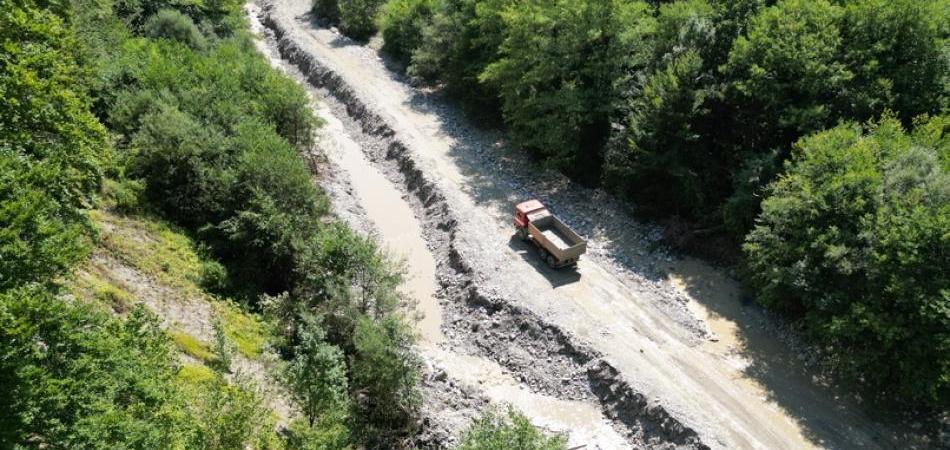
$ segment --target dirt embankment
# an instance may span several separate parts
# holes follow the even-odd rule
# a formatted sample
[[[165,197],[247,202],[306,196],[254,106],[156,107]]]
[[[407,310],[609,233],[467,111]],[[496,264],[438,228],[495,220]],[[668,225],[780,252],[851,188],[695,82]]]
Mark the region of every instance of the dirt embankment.
[[[300,70],[309,85],[323,89],[343,120],[352,122],[364,137],[359,146],[367,158],[406,194],[436,265],[447,346],[491,359],[533,392],[567,400],[596,402],[635,447],[800,448],[887,448],[887,429],[872,421],[846,401],[815,385],[794,356],[769,336],[755,312],[732,297],[720,302],[705,297],[714,282],[699,271],[671,277],[668,271],[681,265],[658,244],[659,229],[634,221],[623,206],[601,192],[576,186],[563,178],[542,172],[499,143],[497,135],[475,131],[445,108],[444,103],[406,87],[370,50],[311,23],[303,0],[271,0],[262,17],[274,34],[281,56]],[[589,251],[575,272],[554,272],[535,261],[530,250],[512,237],[508,224],[511,203],[529,196],[540,197],[590,240]]]

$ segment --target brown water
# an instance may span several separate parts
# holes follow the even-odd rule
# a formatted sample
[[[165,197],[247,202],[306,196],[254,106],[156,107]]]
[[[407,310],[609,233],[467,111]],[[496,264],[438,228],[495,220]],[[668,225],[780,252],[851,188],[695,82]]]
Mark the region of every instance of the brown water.
[[[331,161],[350,175],[350,182],[367,215],[374,222],[380,240],[394,255],[404,259],[408,273],[407,294],[417,302],[417,307],[423,315],[417,326],[421,336],[420,352],[450,376],[465,384],[478,387],[480,391],[496,404],[510,404],[525,414],[537,425],[551,430],[569,433],[570,442],[575,445],[588,445],[588,448],[617,449],[626,448],[623,438],[612,428],[595,404],[579,401],[567,401],[531,392],[492,361],[469,355],[458,354],[439,345],[445,340],[441,328],[441,308],[436,297],[436,266],[423,238],[420,224],[413,214],[410,206],[391,182],[365,159],[358,145],[347,137],[340,121],[334,117],[325,106],[319,106],[316,111],[327,123],[321,131],[321,144]]]

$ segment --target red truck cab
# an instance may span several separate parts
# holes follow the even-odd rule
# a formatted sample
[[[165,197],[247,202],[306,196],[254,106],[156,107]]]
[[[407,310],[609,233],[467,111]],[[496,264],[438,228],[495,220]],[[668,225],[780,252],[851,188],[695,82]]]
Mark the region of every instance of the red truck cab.
[[[519,235],[524,234],[523,238],[527,236],[527,228],[530,220],[529,216],[539,212],[546,211],[546,207],[538,200],[534,199],[517,204],[514,219],[514,225],[518,231]]]

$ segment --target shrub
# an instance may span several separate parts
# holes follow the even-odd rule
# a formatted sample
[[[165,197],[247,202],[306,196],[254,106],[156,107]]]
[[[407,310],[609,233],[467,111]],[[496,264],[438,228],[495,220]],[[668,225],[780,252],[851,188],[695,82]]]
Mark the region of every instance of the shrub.
[[[350,366],[350,371],[354,391],[362,393],[354,403],[358,412],[356,419],[359,423],[358,429],[365,440],[378,441],[382,444],[394,434],[404,433],[411,425],[411,418],[419,405],[420,398],[416,386],[418,366],[410,350],[411,332],[405,322],[394,316],[388,316],[377,323],[368,318],[362,318],[357,322],[353,337],[355,349]]]
[[[339,0],[339,27],[341,32],[350,37],[357,40],[366,40],[376,32],[376,18],[380,8],[385,0]]]
[[[106,209],[126,214],[140,212],[141,213],[145,187],[144,183],[139,180],[125,178],[115,179],[108,178],[103,180],[101,192],[103,199],[103,205]]]
[[[325,334],[317,320],[312,314],[304,315],[298,329],[298,343],[294,348],[294,355],[285,370],[285,378],[292,394],[308,419],[310,428],[314,426],[322,415],[346,413],[348,408],[346,368],[344,362],[344,356],[341,350],[325,341]]]
[[[338,0],[313,0],[311,12],[319,18],[331,24],[339,24],[339,9]]]
[[[305,418],[292,421],[288,428],[288,447],[297,450],[348,450],[353,448],[350,444],[350,433],[345,421],[346,415],[338,414],[331,412],[321,415],[318,421],[311,426]]]
[[[430,21],[435,5],[435,0],[388,0],[383,7],[379,21],[383,39],[383,50],[391,55],[398,61],[404,65],[408,65],[413,52],[421,45],[423,27]]]
[[[191,18],[175,10],[168,9],[164,9],[159,11],[148,20],[144,27],[144,34],[152,38],[163,38],[175,40],[184,44],[193,49],[204,49],[206,45],[205,39],[194,23]]]
[[[490,412],[485,414],[473,423],[471,427],[464,433],[457,450],[567,450],[566,441],[562,436],[547,437],[529,423],[528,418],[510,408],[506,416]]]
[[[234,347],[231,343],[226,335],[224,327],[220,320],[215,320],[212,324],[214,336],[214,343],[212,351],[215,357],[210,362],[210,366],[217,371],[223,373],[230,373],[233,360]]]
[[[950,308],[948,293],[950,258],[950,175],[947,168],[950,140],[946,133],[949,118],[942,116],[920,124],[913,134],[904,133],[898,120],[887,117],[870,127],[865,136],[857,126],[845,125],[799,140],[786,172],[771,187],[756,226],[744,243],[752,283],[764,304],[801,315],[808,330],[822,346],[832,347],[845,376],[863,381],[876,398],[896,394],[903,398],[939,406],[950,402],[950,316],[938,312]]]
[[[502,112],[513,142],[545,158],[546,162],[575,176],[600,178],[601,150],[610,130],[609,116],[613,107],[616,81],[626,68],[640,63],[646,56],[644,40],[652,26],[651,10],[646,3],[612,0],[574,1],[561,0],[552,2],[526,2],[503,12],[504,40],[498,50],[498,56],[479,76],[479,80],[497,88],[502,104]]]
[[[229,276],[226,268],[219,262],[212,260],[206,260],[201,262],[201,269],[200,284],[202,288],[211,293],[225,293],[230,286]]]

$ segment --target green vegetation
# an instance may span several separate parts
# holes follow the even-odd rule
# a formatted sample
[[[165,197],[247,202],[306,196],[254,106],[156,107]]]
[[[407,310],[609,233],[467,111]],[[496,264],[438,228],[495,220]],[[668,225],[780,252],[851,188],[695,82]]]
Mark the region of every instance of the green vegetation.
[[[228,302],[222,301],[215,303],[215,314],[221,320],[220,326],[228,341],[232,343],[241,354],[249,358],[256,358],[261,355],[269,338],[265,325],[260,321],[258,317],[241,310],[239,306]]]
[[[514,145],[585,183],[598,183],[636,204],[640,212],[675,223],[673,240],[687,249],[738,259],[743,240],[750,285],[765,303],[803,323],[818,345],[835,349],[830,356],[840,372],[878,398],[904,399],[917,405],[944,406],[950,372],[943,358],[940,312],[947,307],[947,278],[917,276],[945,266],[946,241],[926,241],[916,230],[929,230],[946,205],[904,204],[901,224],[863,223],[844,232],[840,223],[824,231],[813,222],[818,211],[850,211],[885,203],[879,196],[897,195],[889,184],[882,194],[869,185],[845,195],[826,196],[820,206],[804,201],[796,217],[778,214],[788,201],[783,189],[806,148],[822,139],[836,164],[849,164],[850,143],[819,134],[842,123],[883,123],[934,136],[931,141],[941,142],[950,105],[950,62],[946,50],[950,37],[950,3],[946,0],[678,0],[672,1],[542,0],[388,0],[379,16],[385,51],[409,65],[406,73],[418,81],[441,85],[481,118],[502,118]],[[817,254],[830,249],[886,261],[853,263],[855,268],[830,270]],[[874,231],[901,226],[908,234],[888,233],[889,245],[915,252],[914,257],[880,252]],[[895,269],[898,260],[911,285],[878,280],[871,267]],[[929,177],[907,178],[907,192],[931,189]],[[831,244],[825,233],[856,233],[853,240]],[[946,161],[947,148],[933,143],[938,160]],[[945,177],[949,165],[937,164],[933,177]],[[763,236],[763,232],[782,228],[781,238]],[[909,295],[914,302],[895,302]]]
[[[82,237],[89,231],[87,222],[79,210],[98,188],[102,174],[99,164],[105,144],[105,131],[89,110],[90,99],[85,88],[89,73],[80,65],[79,44],[62,18],[50,10],[20,6],[9,0],[0,1],[0,88],[5,104],[0,110],[0,289],[14,288],[32,282],[41,282],[61,274],[85,256],[88,245]]]
[[[214,361],[216,356],[207,345],[188,333],[180,330],[176,330],[169,333],[176,345],[185,353],[194,358],[206,363]]]
[[[507,450],[511,449],[524,450],[567,450],[567,441],[561,436],[547,437],[531,425],[527,418],[510,409],[507,414],[487,413],[473,423],[469,430],[465,432],[457,450]]]
[[[418,394],[407,323],[398,311],[400,271],[384,257],[374,242],[327,218],[328,201],[316,188],[299,151],[310,151],[317,122],[304,89],[265,63],[245,32],[238,1],[192,3],[76,0],[72,3],[0,0],[0,90],[9,106],[0,111],[0,334],[0,447],[139,448],[390,448],[413,430]],[[112,260],[187,298],[211,302],[216,318],[214,340],[208,344],[180,330],[161,330],[158,322],[123,284],[112,278]],[[272,413],[249,381],[224,379],[233,356],[257,357],[275,347],[286,360],[290,392],[308,407],[308,418],[293,420],[287,434],[275,434]],[[347,3],[340,9],[345,20],[356,25],[361,3]],[[179,350],[201,361],[203,365],[179,367]],[[283,298],[277,315],[261,299]],[[97,256],[80,265],[93,247]],[[268,313],[266,320],[244,309]]]
[[[886,117],[863,133],[860,127],[845,124],[798,141],[786,172],[772,185],[757,227],[750,233],[744,247],[748,255],[751,278],[763,302],[776,308],[799,312],[819,340],[836,348],[844,370],[883,392],[934,404],[946,404],[950,399],[950,318],[945,312],[950,308],[950,276],[945,268],[950,267],[950,172],[950,139],[946,117],[918,123],[915,132],[907,135],[896,118]]]
[[[141,307],[135,307],[122,320],[108,316],[92,306],[68,303],[39,288],[21,288],[0,293],[0,406],[5,412],[0,418],[0,446],[7,448],[58,446],[74,448],[112,449],[119,443],[128,448],[240,448],[273,433],[272,429],[260,426],[261,400],[253,390],[242,384],[228,384],[222,378],[192,369],[179,371],[170,340],[159,327],[157,319]]]
[[[383,4],[384,0],[313,0],[312,11],[317,17],[339,27],[344,34],[358,40],[366,40],[377,31],[376,16]]]
[[[423,27],[427,24],[434,12],[435,0],[399,0],[385,3],[379,18],[380,28],[383,32],[383,50],[394,57],[404,65],[408,65],[412,55],[412,51],[421,45]]]

